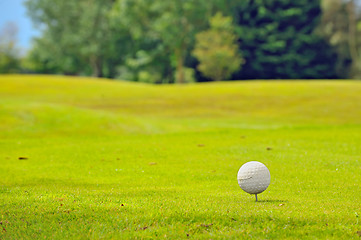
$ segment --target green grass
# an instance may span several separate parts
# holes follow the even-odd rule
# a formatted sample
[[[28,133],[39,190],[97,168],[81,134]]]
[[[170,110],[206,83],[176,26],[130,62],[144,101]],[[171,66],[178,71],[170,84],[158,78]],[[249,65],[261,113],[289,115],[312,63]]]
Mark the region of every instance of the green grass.
[[[359,239],[361,233],[361,81],[259,81],[157,86],[132,83],[69,77],[7,75],[0,78],[0,239],[213,239]],[[256,203],[253,196],[245,193],[239,188],[236,178],[237,172],[243,163],[254,160],[264,162],[271,172],[271,186],[259,196],[260,201]]]

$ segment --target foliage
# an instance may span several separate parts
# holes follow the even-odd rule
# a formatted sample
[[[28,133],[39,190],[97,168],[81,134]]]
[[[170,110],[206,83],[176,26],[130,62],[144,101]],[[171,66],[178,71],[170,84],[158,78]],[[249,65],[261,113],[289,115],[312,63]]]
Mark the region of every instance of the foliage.
[[[56,73],[76,75],[87,75],[157,83],[185,82],[186,68],[194,68],[198,82],[203,78],[196,69],[197,61],[192,55],[195,44],[195,36],[206,29],[210,18],[217,12],[221,12],[225,16],[231,16],[234,20],[235,30],[238,40],[238,48],[246,64],[233,75],[231,79],[307,78],[334,78],[346,76],[349,71],[348,66],[352,59],[352,72],[358,67],[355,51],[358,47],[357,38],[358,30],[352,34],[350,24],[357,26],[359,15],[355,15],[354,21],[350,21],[349,9],[340,10],[337,5],[326,8],[321,18],[320,0],[307,0],[303,1],[281,0],[270,1],[262,0],[179,0],[169,1],[153,0],[85,0],[73,1],[27,0],[26,4],[30,15],[43,34],[36,40],[27,58],[28,65],[37,73]],[[346,6],[343,0],[322,0],[326,1],[342,1],[342,6]],[[332,19],[333,13],[337,13],[336,18]],[[345,32],[345,26],[350,27]],[[211,65],[218,65],[212,61]]]
[[[89,0],[69,1],[53,0],[55,1],[39,0],[27,0],[26,3],[30,15],[37,25],[43,26],[43,35],[36,41],[36,45],[32,51],[30,58],[34,60],[37,66],[45,67],[44,71],[51,71],[54,67],[64,73],[69,74],[89,74],[99,77],[103,76],[114,77],[114,61],[119,61],[119,48],[121,45],[117,44],[117,30],[112,28],[108,16],[109,9],[112,7],[113,0]]]
[[[320,24],[317,30],[319,35],[326,39],[326,40],[336,51],[338,53],[335,59],[336,65],[336,70],[338,75],[344,78],[348,78],[351,77],[350,67],[352,63],[352,59],[351,52],[349,46],[349,41],[350,37],[349,30],[349,13],[346,2],[343,0],[322,0],[322,9],[323,13]]]
[[[195,75],[195,70],[193,68],[187,67],[185,67],[182,69],[183,73],[181,74],[185,75],[182,77],[184,78],[183,81],[185,83],[192,83],[196,82]],[[175,72],[175,79],[178,75],[179,77],[179,74],[176,70]]]
[[[20,69],[20,51],[17,45],[17,34],[18,30],[17,27],[14,23],[8,22],[10,23],[5,24],[3,28],[0,31],[0,73],[14,73],[19,71]]]
[[[118,21],[119,25],[127,27],[132,39],[137,44],[133,56],[139,51],[147,51],[152,58],[151,65],[161,73],[163,78],[181,83],[185,82],[185,75],[184,70],[185,60],[193,45],[195,33],[205,27],[212,4],[205,0],[200,1],[192,0],[161,1],[133,0],[118,0],[114,7],[112,16]],[[173,79],[174,73],[176,73]]]
[[[361,81],[286,81],[222,82],[203,84],[153,86],[119,81],[115,82],[69,77],[11,75],[0,77],[0,197],[0,239],[187,239],[314,239],[358,239],[361,193],[360,162],[361,148]],[[237,184],[237,171],[243,163],[256,160],[263,162],[271,171],[271,186],[259,196],[259,202],[254,203],[254,197],[243,192]]]
[[[337,64],[338,70],[344,77],[361,78],[361,14],[358,2],[353,0],[324,0],[323,8],[324,12],[320,29],[320,33],[337,51],[338,55]]]
[[[230,77],[232,73],[239,69],[243,59],[239,56],[237,40],[232,24],[232,17],[225,17],[220,13],[218,13],[210,19],[210,29],[206,31],[198,33],[196,36],[197,41],[193,54],[197,57],[200,62],[198,69],[206,76],[217,81],[224,80]]]
[[[329,46],[321,37],[314,34],[314,30],[318,25],[321,14],[320,1],[310,0],[301,1],[285,0],[265,1],[267,0],[247,0],[239,2],[238,11],[238,34],[243,55],[246,61],[242,70],[237,76],[244,79],[255,79],[259,78],[263,79],[284,78],[298,79],[323,78],[332,78],[336,77],[334,69],[334,60],[335,56],[332,50]]]

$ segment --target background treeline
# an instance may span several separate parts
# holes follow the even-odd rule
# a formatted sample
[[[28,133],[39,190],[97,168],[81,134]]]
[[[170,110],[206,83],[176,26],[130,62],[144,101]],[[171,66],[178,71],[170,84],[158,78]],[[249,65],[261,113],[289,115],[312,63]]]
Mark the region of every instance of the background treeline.
[[[314,79],[337,78],[359,78],[361,74],[361,42],[358,37],[361,33],[361,12],[356,1],[348,0],[206,0],[80,0],[74,1],[52,0],[26,0],[29,15],[42,34],[34,40],[32,47],[24,57],[20,55],[16,42],[16,26],[6,25],[0,33],[0,73],[9,73],[20,72],[92,76],[155,83],[165,83],[236,79]]]

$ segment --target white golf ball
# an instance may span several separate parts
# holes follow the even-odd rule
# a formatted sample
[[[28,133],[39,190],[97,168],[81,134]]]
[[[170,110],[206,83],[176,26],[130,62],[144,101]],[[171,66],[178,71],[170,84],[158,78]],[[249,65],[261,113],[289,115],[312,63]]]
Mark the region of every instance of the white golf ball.
[[[270,183],[270,173],[267,167],[262,163],[256,161],[252,161],[246,163],[242,165],[238,172],[237,178],[239,186],[241,187],[241,189],[250,194],[258,194],[266,190]]]

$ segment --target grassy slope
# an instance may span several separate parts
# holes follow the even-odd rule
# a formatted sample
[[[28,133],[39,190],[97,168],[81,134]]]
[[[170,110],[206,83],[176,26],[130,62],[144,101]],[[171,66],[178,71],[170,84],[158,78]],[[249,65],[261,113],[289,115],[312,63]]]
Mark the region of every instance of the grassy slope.
[[[228,239],[251,238],[359,238],[357,232],[361,230],[358,216],[361,212],[361,82],[349,81],[261,81],[201,84],[181,86],[153,86],[123,82],[100,81],[88,79],[47,76],[15,76],[0,76],[0,239],[39,238],[160,238]],[[253,160],[264,162],[270,168],[272,180],[269,189],[260,195],[261,202],[255,203],[253,197],[245,193],[237,186],[236,175],[241,164]],[[26,156],[28,160],[17,160]]]

